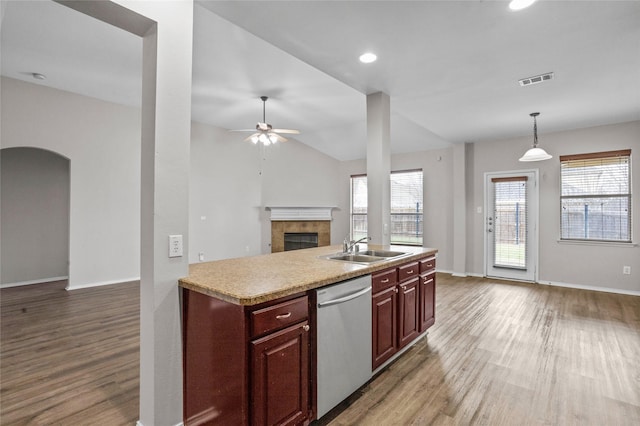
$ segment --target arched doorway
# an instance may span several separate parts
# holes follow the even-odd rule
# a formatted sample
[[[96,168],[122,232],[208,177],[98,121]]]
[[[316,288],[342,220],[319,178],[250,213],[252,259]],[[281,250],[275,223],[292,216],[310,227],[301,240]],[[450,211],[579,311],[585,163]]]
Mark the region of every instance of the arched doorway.
[[[2,287],[8,287],[68,279],[69,269],[69,228],[70,206],[70,160],[54,152],[39,148],[25,147],[14,147],[0,150],[1,166],[1,226],[2,230],[1,249],[2,255],[0,280]]]

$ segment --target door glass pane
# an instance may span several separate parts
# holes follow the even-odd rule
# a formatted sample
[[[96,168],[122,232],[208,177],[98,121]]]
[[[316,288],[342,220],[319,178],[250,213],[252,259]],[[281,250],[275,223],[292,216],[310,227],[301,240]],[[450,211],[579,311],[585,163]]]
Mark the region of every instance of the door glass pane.
[[[493,262],[495,267],[526,269],[527,225],[527,183],[526,178],[511,178],[503,180],[494,179],[494,202],[495,206],[494,215],[494,257]]]

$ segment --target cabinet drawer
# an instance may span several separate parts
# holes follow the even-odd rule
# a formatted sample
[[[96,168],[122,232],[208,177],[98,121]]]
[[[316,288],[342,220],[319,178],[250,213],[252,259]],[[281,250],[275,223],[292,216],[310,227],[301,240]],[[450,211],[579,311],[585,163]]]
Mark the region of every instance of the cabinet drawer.
[[[283,328],[289,325],[294,324],[308,318],[308,297],[304,296],[251,312],[251,336],[253,337]]]
[[[412,262],[398,267],[398,277],[399,283],[419,275],[419,266],[418,262]]]
[[[385,289],[396,285],[398,281],[396,268],[386,270],[372,275],[372,293],[374,294]]]
[[[436,260],[435,257],[431,257],[421,260],[420,261],[420,272],[421,274],[435,269]]]

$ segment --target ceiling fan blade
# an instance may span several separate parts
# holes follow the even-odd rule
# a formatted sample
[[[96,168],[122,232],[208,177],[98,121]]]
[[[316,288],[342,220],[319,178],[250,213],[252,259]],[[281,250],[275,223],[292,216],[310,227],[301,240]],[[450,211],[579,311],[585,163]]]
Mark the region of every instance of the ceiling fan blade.
[[[257,130],[255,129],[236,129],[232,130],[228,130],[228,132],[254,132]]]
[[[272,131],[274,132],[286,134],[300,134],[300,132],[299,130],[289,129],[273,129]]]
[[[258,136],[262,133],[257,132],[259,133],[255,133],[251,135],[244,139],[244,141],[252,141],[253,143],[252,138],[256,137],[260,137]]]
[[[269,137],[274,136],[276,137],[277,142],[284,142],[288,141],[287,139],[278,134],[274,132],[270,132],[268,133]]]

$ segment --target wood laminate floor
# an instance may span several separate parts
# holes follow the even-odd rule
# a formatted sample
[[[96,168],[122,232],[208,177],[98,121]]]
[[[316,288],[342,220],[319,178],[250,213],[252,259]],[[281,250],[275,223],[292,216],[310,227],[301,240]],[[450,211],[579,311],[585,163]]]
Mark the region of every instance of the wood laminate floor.
[[[428,336],[316,425],[640,425],[640,297],[628,296],[474,278],[455,278],[438,273],[436,322]],[[134,425],[138,415],[139,330],[139,284],[133,283],[66,292],[62,283],[1,290],[0,389],[0,425]]]
[[[427,336],[340,407],[336,418],[323,419],[317,424],[344,425],[591,425],[597,426],[640,425],[640,297],[477,278],[457,278],[438,273],[436,322]]]
[[[71,291],[65,291],[66,281],[0,290],[0,425],[135,425],[138,418],[139,388],[139,284],[135,282]]]

